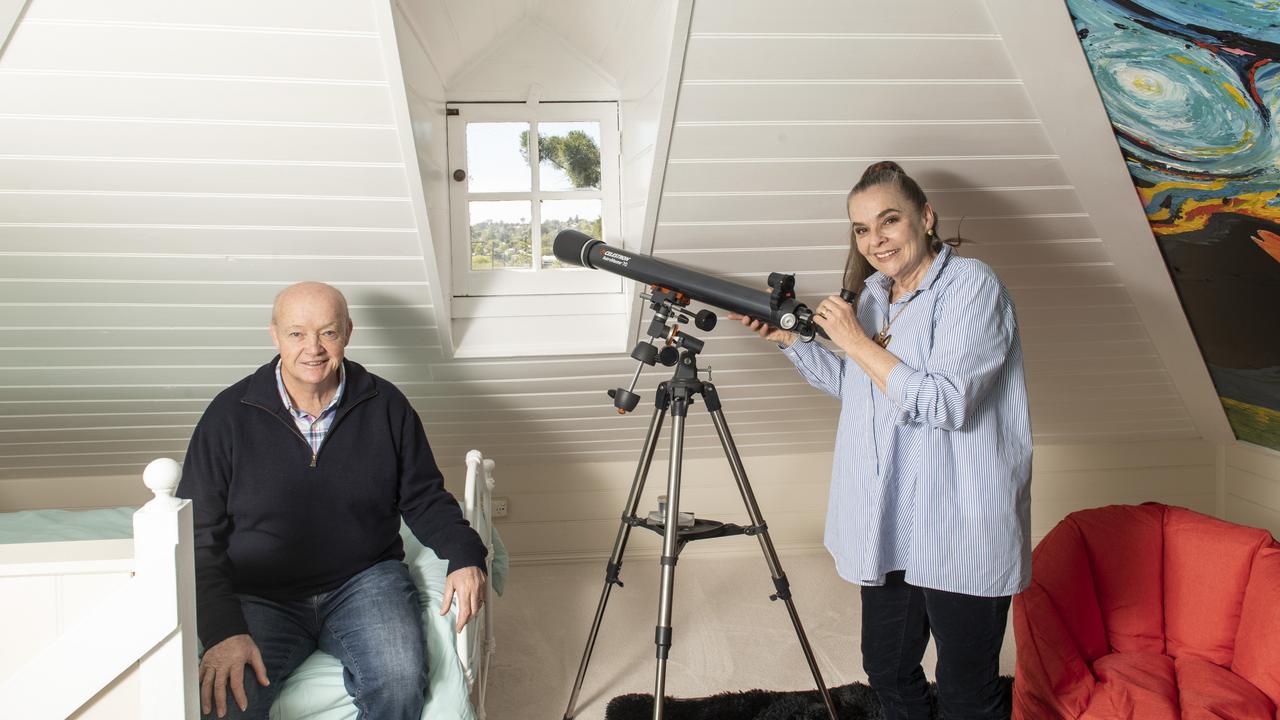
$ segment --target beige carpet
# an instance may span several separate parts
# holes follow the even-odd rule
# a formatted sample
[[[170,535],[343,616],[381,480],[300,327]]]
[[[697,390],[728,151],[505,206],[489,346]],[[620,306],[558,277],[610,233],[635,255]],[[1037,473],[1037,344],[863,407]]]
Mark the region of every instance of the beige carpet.
[[[727,539],[690,545],[677,568],[671,656],[668,665],[668,695],[697,696],[750,688],[803,689],[812,687],[812,680],[783,605],[767,600],[774,587],[754,541]],[[506,596],[494,603],[498,647],[488,691],[490,719],[562,718],[603,582],[604,561],[516,566],[511,569]],[[621,575],[626,587],[614,589],[581,695],[576,719],[602,720],[607,700],[620,693],[653,691],[655,665],[653,637],[658,603],[658,565],[655,557],[628,556]],[[839,579],[827,553],[818,550],[782,554],[782,565],[791,582],[797,606],[828,686],[865,680],[858,651],[858,588]],[[1012,674],[1014,668],[1013,633],[1008,632],[1002,657],[1002,674]],[[737,542],[756,553],[715,554],[714,544]],[[931,645],[923,663],[931,680],[935,656]]]

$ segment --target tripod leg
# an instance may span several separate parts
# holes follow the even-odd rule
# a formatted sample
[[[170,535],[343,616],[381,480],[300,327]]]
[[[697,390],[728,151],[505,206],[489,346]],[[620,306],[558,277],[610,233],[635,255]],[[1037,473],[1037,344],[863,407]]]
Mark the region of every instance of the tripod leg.
[[[571,695],[564,716],[565,720],[571,720],[574,716],[579,696],[613,584],[622,585],[619,574],[626,545],[632,527],[629,520],[635,517],[668,404],[665,396],[660,394],[651,421],[644,446],[610,558],[606,568],[606,578]]]
[[[687,397],[676,395],[672,400],[672,430],[663,549],[661,560],[661,585],[658,620],[655,630],[656,658],[656,670],[653,720],[663,720],[664,714],[666,673],[669,650],[672,643],[672,629],[671,625],[675,567],[680,548],[678,540],[679,526],[679,501],[683,440],[688,403]]]
[[[748,481],[742,462],[723,416],[718,397],[713,386],[707,382],[705,390],[707,405],[720,441],[731,466],[732,471],[747,509],[752,526],[758,528],[757,536],[777,592],[771,599],[782,599],[786,607],[812,674],[831,720],[837,720],[837,715],[833,701],[819,669],[813,652],[792,599],[790,588],[760,512],[758,504]]]

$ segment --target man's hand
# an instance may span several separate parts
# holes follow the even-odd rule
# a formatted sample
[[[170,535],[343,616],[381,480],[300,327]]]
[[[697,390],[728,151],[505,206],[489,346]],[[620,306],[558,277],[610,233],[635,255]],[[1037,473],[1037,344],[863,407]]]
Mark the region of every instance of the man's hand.
[[[479,610],[485,599],[487,580],[485,575],[479,567],[471,566],[454,571],[447,576],[442,605],[438,615],[447,615],[456,594],[458,605],[456,632],[460,633],[465,625]]]
[[[253,667],[259,683],[263,686],[269,685],[262,656],[249,634],[240,634],[226,638],[207,650],[201,660],[199,668],[202,713],[208,715],[211,711],[211,702],[216,705],[216,712],[218,719],[226,715],[226,692],[229,684],[232,695],[238,707],[243,711],[247,709],[247,699],[244,689],[244,667],[247,663]]]

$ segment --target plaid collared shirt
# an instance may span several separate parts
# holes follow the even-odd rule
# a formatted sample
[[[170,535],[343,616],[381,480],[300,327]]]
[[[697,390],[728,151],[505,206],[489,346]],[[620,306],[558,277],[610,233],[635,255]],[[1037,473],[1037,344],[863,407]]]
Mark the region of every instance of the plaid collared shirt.
[[[280,362],[277,362],[275,372],[279,394],[285,406],[293,417],[297,427],[312,449],[313,454],[318,453],[321,444],[336,415],[336,408],[342,398],[345,387],[345,368],[340,365],[339,372],[340,383],[333,398],[317,417],[295,407],[284,385]]]

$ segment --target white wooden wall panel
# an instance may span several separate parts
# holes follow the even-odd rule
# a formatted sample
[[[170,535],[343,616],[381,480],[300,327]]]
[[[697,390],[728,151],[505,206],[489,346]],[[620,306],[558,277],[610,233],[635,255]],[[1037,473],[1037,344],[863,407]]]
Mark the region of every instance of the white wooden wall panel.
[[[1164,367],[1152,348],[1151,353],[1146,355],[1124,355],[1108,357],[1057,357],[1045,352],[1038,353],[1042,357],[1027,359],[1024,363],[1029,374],[1035,377],[1045,379],[1061,375],[1095,375],[1101,373],[1124,373],[1157,371]],[[1169,398],[1150,396],[1138,399],[1142,401],[1159,402],[1178,406],[1176,395]]]
[[[125,318],[132,329],[162,331],[197,329],[207,332],[249,330],[256,331],[247,343],[267,347],[270,341],[265,332],[271,305],[267,304],[219,307],[178,307],[162,305],[131,307],[126,310],[108,306],[31,305],[6,307],[2,333],[19,328],[23,336],[0,335],[0,347],[20,346],[25,333],[47,333],[46,339],[34,344],[46,346],[48,340],[69,333],[51,328],[92,329],[96,332],[114,332]],[[355,346],[378,344],[367,340],[369,332],[385,328],[411,331],[416,328],[435,326],[433,310],[428,307],[374,307],[353,305],[349,308],[359,333]],[[215,340],[214,344],[243,345],[228,338]],[[134,341],[141,345],[154,344],[141,339]]]
[[[1129,293],[1123,286],[1104,286],[1085,289],[1056,287],[1042,288],[1021,288],[1013,292],[1015,304],[1019,310],[1026,307],[1058,307],[1062,306],[1103,307],[1126,306],[1131,304]]]
[[[224,388],[240,380],[252,369],[241,366],[149,366],[145,365],[113,366],[82,365],[75,367],[14,367],[6,371],[7,382],[16,385],[48,385],[71,386],[89,379],[93,386],[141,385],[169,386],[183,384]],[[398,365],[369,365],[369,369],[395,383],[427,382],[428,372],[422,363]],[[264,360],[271,358],[267,353]]]
[[[1118,279],[1129,290],[1165,365],[1176,382],[1201,436],[1220,443],[1233,438],[1219,399],[1140,205],[1133,201],[1132,182],[1109,121],[1068,12],[1064,3],[1029,3],[1018,0],[987,0],[989,11],[999,30],[1006,35],[1006,49],[1019,66],[1029,94],[1042,118],[1045,131],[1062,157],[1063,165],[1093,218],[1115,264]]]
[[[694,32],[751,33],[780,33],[939,34],[990,34],[994,31],[982,0],[896,0],[890,3],[868,2],[832,2],[828,0],[797,0],[783,4],[768,0],[705,0],[699,3],[693,26]]]
[[[1038,120],[1021,86],[1014,81],[995,81],[983,83],[948,84],[943,82],[905,84],[872,82],[834,87],[828,82],[798,81],[793,83],[726,81],[721,85],[710,80],[687,83],[682,90],[681,111],[689,117],[696,117],[708,122],[781,122],[801,120],[812,122],[889,121],[918,121],[963,118],[974,120]]]
[[[26,478],[129,472],[157,454],[180,455],[191,428],[212,395],[273,355],[265,329],[273,297],[285,284],[309,278],[333,282],[346,290],[359,329],[352,355],[392,379],[433,387],[428,365],[443,358],[409,179],[384,47],[374,3],[222,3],[209,7],[145,0],[114,3],[34,0],[0,63],[0,93],[7,99],[0,120],[0,305],[0,476],[11,482]]]
[[[4,55],[5,69],[94,74],[127,73],[378,83],[386,81],[379,54],[379,41],[376,33],[314,32],[277,31],[247,27],[174,26],[104,22],[43,20],[28,14],[14,33]]]
[[[41,304],[64,304],[76,299],[96,304],[192,305],[266,305],[269,309],[275,296],[285,284],[317,277],[293,271],[283,272],[272,280],[260,281],[238,280],[220,283],[173,282],[172,278],[158,279],[138,278],[126,280],[7,278],[0,274],[0,303]],[[425,283],[408,284],[388,282],[350,282],[326,273],[325,278],[339,287],[352,304],[371,305],[429,305]],[[263,316],[269,318],[269,311]]]
[[[125,22],[206,26],[243,26],[250,23],[253,27],[317,31],[372,32],[374,24],[366,6],[361,2],[318,3],[313,0],[275,0],[265,4],[257,0],[225,0],[209,4],[176,3],[171,0],[117,0],[106,4],[98,0],[33,0],[27,12],[27,18],[53,20]]]
[[[244,161],[373,162],[381,163],[398,162],[401,158],[394,130],[390,127],[316,126],[259,124],[247,125],[171,120],[126,120],[83,118],[0,116],[0,154],[6,155]]]
[[[137,439],[148,440],[164,440],[173,437],[189,438],[192,426],[182,425],[155,428],[149,427],[135,427],[126,429],[106,428],[83,429],[74,436],[80,439],[73,442],[108,442]],[[66,435],[58,436],[42,430],[17,430],[8,432],[3,436],[6,443],[36,443],[57,442],[61,439],[66,439]],[[138,486],[136,475],[130,478]]]
[[[231,194],[124,193],[95,191],[59,192],[33,190],[0,192],[0,216],[18,224],[53,224],[72,216],[82,225],[178,224],[219,225],[232,218],[238,224],[257,226],[286,226],[355,227],[379,229],[404,229],[414,227],[409,201],[403,198],[304,197]]]
[[[160,439],[119,440],[92,442],[62,442],[54,441],[31,443],[13,443],[0,445],[0,458],[63,457],[112,453],[137,453],[144,452],[157,453],[171,457],[173,453],[186,453],[188,439],[184,437],[178,438]]]
[[[381,84],[343,84],[186,77],[141,77],[131,74],[109,75],[60,74],[6,69],[0,76],[0,94],[6,98],[5,115],[67,116],[172,119],[200,118],[207,121],[312,124],[386,125],[391,120],[385,102],[385,90]]]
[[[763,80],[883,80],[900,81],[925,80],[969,80],[986,81],[1018,78],[999,37],[968,37],[938,36],[921,38],[906,36],[843,36],[818,33],[798,37],[772,32],[741,36],[702,34],[695,30],[691,37],[685,65],[685,81],[722,81],[730,79]],[[695,6],[695,18],[701,9]]]
[[[1226,445],[1225,490],[1225,518],[1230,521],[1266,529],[1280,538],[1280,454],[1275,451],[1245,442],[1238,441]]]
[[[100,253],[107,247],[120,254],[147,255],[209,255],[211,250],[224,257],[261,255],[268,250],[275,256],[362,257],[413,257],[422,250],[415,229],[310,227],[306,226],[168,226],[151,224],[115,224],[111,227],[89,225],[41,224],[0,224],[0,242],[7,252],[85,254]]]
[[[229,257],[225,256],[203,257],[184,255],[169,257],[113,257],[105,256],[68,256],[10,255],[4,261],[6,275],[19,278],[120,280],[125,281],[140,277],[149,278],[164,282],[227,283],[255,282],[270,283],[278,289],[295,280],[327,275],[336,283],[353,282],[415,283],[421,281],[421,265],[414,263],[415,258],[371,258],[347,257],[313,258]],[[334,263],[340,263],[339,275],[335,277]]]
[[[114,366],[113,371],[132,365],[143,368],[169,367],[178,372],[187,367],[225,367],[240,371],[241,378],[251,369],[270,359],[275,350],[269,347],[238,350],[210,351],[198,350],[141,352],[132,348],[95,350],[91,362],[100,364],[91,367]],[[421,361],[414,357],[416,350],[435,347],[400,345],[393,348],[380,348],[357,352],[365,358],[365,366],[371,369],[375,368],[401,379],[426,378],[429,374]],[[15,367],[27,367],[45,357],[49,358],[40,368],[44,371],[62,368],[74,371],[85,369],[86,355],[85,349],[47,351],[27,348],[17,351],[5,350],[1,357],[5,363]],[[414,368],[411,372],[400,368]],[[103,378],[94,378],[95,382]]]
[[[737,159],[719,161],[675,160],[667,167],[665,189],[669,193],[687,192],[710,188],[723,192],[847,192],[869,164],[876,159],[849,160],[840,158],[796,159],[767,160]],[[922,186],[927,193],[950,189],[1065,186],[1070,184],[1056,156],[1035,157],[991,156],[934,157],[921,159],[903,158],[901,164]],[[694,86],[685,89],[691,91],[699,89]]]
[[[402,165],[398,163],[362,163],[328,164],[308,161],[269,163],[148,159],[118,160],[106,158],[52,157],[10,157],[0,164],[0,181],[3,187],[31,191],[81,191],[87,188],[109,187],[116,193],[196,193],[309,197],[313,196],[336,197],[356,195],[377,198],[404,198],[408,195]],[[335,235],[337,241],[350,246],[349,252],[362,252],[364,243],[377,242],[376,238],[359,237],[352,240]],[[27,228],[21,234],[8,232],[5,242],[22,240],[34,232],[51,233],[49,229]],[[116,239],[111,245],[149,231],[141,227],[132,229],[129,236]],[[175,244],[184,239],[167,234]],[[235,223],[236,219],[224,217],[221,221]],[[218,238],[219,245],[232,238]],[[319,246],[324,240],[314,239]],[[288,243],[287,236],[279,242]]]
[[[2,347],[4,352],[20,352],[27,349],[41,348],[52,352],[46,364],[57,366],[60,353],[70,357],[69,351],[92,350],[95,357],[103,357],[99,353],[135,348],[146,352],[133,357],[178,362],[203,358],[208,362],[228,361],[242,364],[246,359],[245,353],[257,353],[261,365],[274,353],[266,327],[269,309],[262,312],[258,323],[238,328],[201,327],[199,323],[186,318],[157,327],[118,327],[130,310],[116,309],[113,325],[98,326],[77,324],[55,329],[43,328],[0,329],[0,340],[9,344]],[[365,362],[377,363],[376,356],[367,355],[371,350],[393,353],[400,348],[432,347],[435,339],[431,325],[425,323],[430,317],[425,310],[414,325],[379,327],[357,324],[350,349],[352,353],[365,355]],[[218,352],[237,353],[219,356]]]
[[[766,125],[711,124],[691,125],[689,120],[682,120],[672,140],[672,159],[776,158],[834,158],[963,155],[1045,155],[1054,152],[1039,125],[1025,122],[983,122],[889,123],[852,126],[845,125],[785,123]]]

